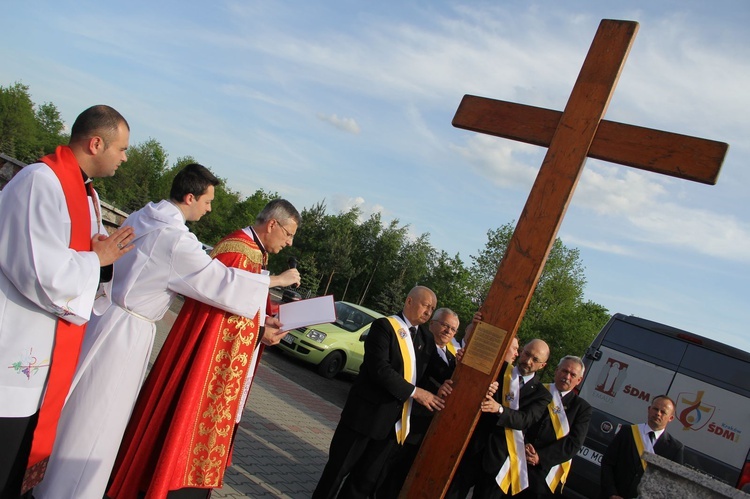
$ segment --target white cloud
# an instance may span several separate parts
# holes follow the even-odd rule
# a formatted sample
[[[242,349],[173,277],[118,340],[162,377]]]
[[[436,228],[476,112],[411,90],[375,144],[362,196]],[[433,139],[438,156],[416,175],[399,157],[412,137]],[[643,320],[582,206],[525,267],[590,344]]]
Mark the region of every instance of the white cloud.
[[[335,114],[327,115],[322,113],[318,113],[317,116],[319,120],[326,122],[343,131],[357,135],[361,132],[360,126],[354,118],[343,118]]]
[[[632,248],[626,247],[620,244],[612,243],[608,241],[598,240],[590,240],[567,233],[559,235],[567,247],[583,247],[606,253],[627,256],[632,256],[635,254]]]
[[[737,218],[733,214],[717,212],[692,206],[694,199],[680,199],[680,181],[666,180],[655,180],[656,176],[627,168],[588,165],[584,171],[573,201],[579,207],[588,208],[608,220],[608,224],[613,225],[619,222],[623,224],[622,236],[637,241],[669,246],[702,254],[739,262],[750,262],[750,224]]]
[[[359,208],[361,213],[359,218],[359,222],[362,222],[370,218],[370,216],[376,213],[380,213],[383,214],[385,210],[383,206],[378,204],[367,203],[365,199],[362,196],[348,197],[341,195],[334,195],[331,199],[331,201],[328,206],[329,212],[336,213],[348,212],[353,208]]]
[[[538,167],[530,167],[534,160],[528,158],[538,152],[539,148],[504,140],[481,134],[473,134],[468,136],[464,146],[454,144],[450,147],[468,162],[480,176],[485,178],[497,186],[518,190],[522,189],[529,189],[537,175]]]

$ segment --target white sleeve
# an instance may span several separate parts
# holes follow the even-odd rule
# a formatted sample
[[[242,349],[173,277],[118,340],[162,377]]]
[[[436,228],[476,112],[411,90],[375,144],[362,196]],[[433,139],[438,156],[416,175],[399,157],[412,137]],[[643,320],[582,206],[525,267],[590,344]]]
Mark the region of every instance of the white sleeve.
[[[91,251],[77,251],[69,248],[71,223],[61,186],[55,174],[46,166],[20,178],[12,189],[5,189],[3,196],[3,208],[0,212],[0,231],[6,241],[0,245],[0,266],[3,272],[21,294],[41,308],[76,325],[83,324],[89,320],[100,276],[100,263],[97,255]]]
[[[169,288],[178,293],[227,311],[246,317],[254,317],[258,311],[264,312],[271,278],[267,275],[256,274],[239,269],[226,267],[223,263],[210,257],[202,250],[199,241],[191,234],[187,234],[175,244],[172,260],[172,268],[169,279]]]

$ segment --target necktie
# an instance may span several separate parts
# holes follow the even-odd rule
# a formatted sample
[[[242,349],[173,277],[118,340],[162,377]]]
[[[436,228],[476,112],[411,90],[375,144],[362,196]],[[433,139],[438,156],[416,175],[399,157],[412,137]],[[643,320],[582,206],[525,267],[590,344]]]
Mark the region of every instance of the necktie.
[[[523,376],[519,376],[519,389],[520,389],[524,386],[525,382],[524,378]]]
[[[649,431],[648,435],[651,443],[652,445],[654,444],[656,439],[655,436],[655,432],[653,431]]]
[[[414,339],[416,332],[417,329],[416,326],[411,326],[409,329],[412,340]]]

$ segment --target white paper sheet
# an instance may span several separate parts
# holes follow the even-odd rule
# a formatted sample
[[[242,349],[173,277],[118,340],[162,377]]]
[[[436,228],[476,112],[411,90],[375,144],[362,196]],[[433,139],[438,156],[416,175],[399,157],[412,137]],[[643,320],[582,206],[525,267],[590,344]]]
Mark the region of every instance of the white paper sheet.
[[[335,322],[336,318],[333,294],[319,297],[280,304],[279,309],[278,318],[282,325],[282,330],[287,331],[301,327],[318,324]]]

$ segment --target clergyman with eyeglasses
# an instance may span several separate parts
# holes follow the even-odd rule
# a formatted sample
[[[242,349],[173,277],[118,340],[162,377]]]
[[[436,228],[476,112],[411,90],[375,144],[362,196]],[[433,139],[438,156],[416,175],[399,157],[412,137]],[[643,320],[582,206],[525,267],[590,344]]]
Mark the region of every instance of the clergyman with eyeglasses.
[[[113,499],[136,497],[143,492],[149,497],[207,498],[213,488],[221,487],[231,453],[236,427],[240,420],[258,359],[264,345],[276,345],[286,333],[278,319],[266,315],[265,306],[252,317],[243,317],[208,304],[187,298],[140,394],[120,449],[107,496]],[[301,220],[299,212],[285,199],[270,201],[259,213],[253,226],[233,232],[215,245],[211,255],[229,267],[241,268],[250,272],[266,274],[267,257],[292,244]],[[298,269],[289,269],[279,276],[292,276],[280,285],[300,284]],[[229,283],[219,282],[214,285],[219,289]],[[271,326],[264,331],[264,322]]]

